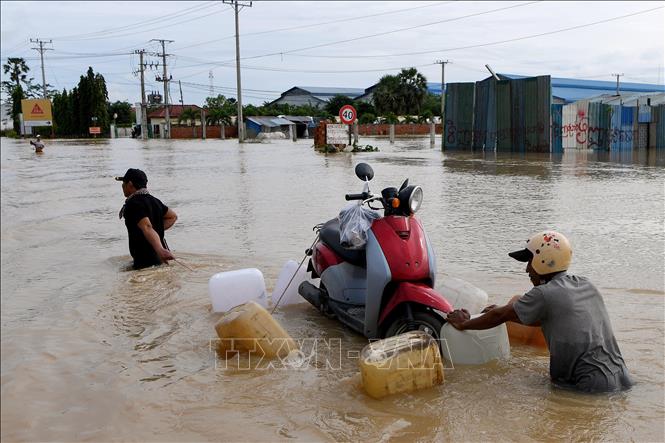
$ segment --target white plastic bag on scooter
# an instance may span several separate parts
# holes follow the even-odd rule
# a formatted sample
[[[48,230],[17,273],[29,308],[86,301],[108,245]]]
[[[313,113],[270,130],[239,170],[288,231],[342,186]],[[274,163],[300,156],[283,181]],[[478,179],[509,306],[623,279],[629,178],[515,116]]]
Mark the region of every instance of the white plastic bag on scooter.
[[[369,209],[362,207],[361,202],[348,204],[339,214],[340,226],[340,242],[343,247],[349,249],[362,249],[365,245],[367,241],[367,231],[371,226],[373,221],[381,217],[377,213]]]
[[[378,213],[362,206],[362,201],[357,201],[349,204],[340,211],[338,218],[340,222],[340,243],[344,248],[353,249],[363,249],[367,241],[367,230],[371,228],[372,222],[381,217]],[[368,192],[369,188],[367,181],[364,188],[364,192]]]

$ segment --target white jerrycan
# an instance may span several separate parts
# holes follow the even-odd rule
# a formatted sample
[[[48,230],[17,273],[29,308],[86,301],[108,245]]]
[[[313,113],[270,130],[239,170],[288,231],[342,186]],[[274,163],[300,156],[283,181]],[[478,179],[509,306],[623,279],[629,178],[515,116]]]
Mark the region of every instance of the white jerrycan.
[[[456,329],[451,325],[447,323],[442,327],[440,336],[443,341],[441,345],[443,358],[452,364],[475,365],[483,364],[496,359],[506,359],[510,357],[510,347],[506,325],[502,324],[493,328],[485,330],[469,330],[461,331]],[[478,317],[483,314],[471,315],[471,319]]]
[[[307,267],[304,263],[298,269],[299,263],[293,260],[287,260],[278,277],[272,294],[271,299],[273,305],[277,304],[281,296],[280,306],[284,306],[297,303],[306,302],[306,300],[302,298],[298,292],[298,288],[302,282],[307,281],[312,282],[308,276]]]
[[[212,304],[213,312],[224,312],[228,311],[232,308],[243,304],[252,300],[265,308],[267,305],[267,299],[265,283],[263,275],[261,271],[255,268],[250,268],[218,273],[212,276],[209,281],[209,292]]]

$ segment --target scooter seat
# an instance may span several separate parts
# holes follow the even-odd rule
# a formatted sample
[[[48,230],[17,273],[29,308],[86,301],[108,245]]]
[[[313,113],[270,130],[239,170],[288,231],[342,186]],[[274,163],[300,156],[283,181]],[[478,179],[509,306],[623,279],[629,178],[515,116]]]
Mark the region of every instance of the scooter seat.
[[[366,266],[366,254],[365,249],[348,249],[343,247],[340,242],[340,226],[339,219],[335,218],[325,223],[319,233],[321,241],[328,246],[345,261],[357,266],[364,267]]]

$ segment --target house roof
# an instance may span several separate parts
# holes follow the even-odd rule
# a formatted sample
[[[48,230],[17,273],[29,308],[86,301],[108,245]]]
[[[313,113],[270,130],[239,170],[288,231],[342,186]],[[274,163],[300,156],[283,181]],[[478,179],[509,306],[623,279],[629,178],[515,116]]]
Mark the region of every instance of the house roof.
[[[575,101],[605,94],[612,95],[616,95],[616,82],[552,77],[551,79],[552,91],[552,95],[563,99],[569,102]],[[621,82],[619,89],[621,94],[630,93],[644,93],[665,92],[665,85],[646,84],[638,83]],[[528,76],[524,76],[512,74],[505,74],[499,73],[498,76],[503,79],[515,79],[528,78]]]
[[[295,90],[301,90],[322,100],[326,101],[336,95],[344,95],[353,98],[362,94],[365,92],[365,88],[351,88],[329,87],[307,86],[295,86],[282,93],[282,97]]]
[[[199,112],[203,109],[196,105],[169,105],[169,112],[170,118],[178,118],[186,108],[187,109],[191,108]],[[166,107],[162,106],[148,113],[148,118],[165,118],[165,108]]]
[[[312,121],[312,117],[306,116],[291,116],[286,115],[282,116],[279,116],[292,122],[297,122],[308,123]]]
[[[665,93],[631,93],[627,94],[621,94],[621,96],[605,94],[589,98],[587,99],[591,102],[600,102],[605,104],[614,105],[632,106],[645,105],[649,102],[651,106],[656,106],[661,104],[665,104]]]
[[[262,126],[273,127],[277,127],[285,125],[295,125],[295,123],[291,121],[284,118],[271,116],[251,116],[246,119]]]

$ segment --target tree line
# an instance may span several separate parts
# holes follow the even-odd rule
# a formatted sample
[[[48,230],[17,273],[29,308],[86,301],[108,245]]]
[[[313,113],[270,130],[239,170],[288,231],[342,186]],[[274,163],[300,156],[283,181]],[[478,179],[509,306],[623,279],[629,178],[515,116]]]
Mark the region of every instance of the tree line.
[[[405,123],[426,122],[434,116],[440,116],[440,96],[428,93],[426,77],[415,68],[408,68],[395,75],[384,75],[372,89],[372,101],[359,101],[343,95],[334,96],[321,108],[309,105],[298,106],[265,102],[261,106],[249,105],[243,106],[243,115],[248,116],[288,115],[317,117],[332,119],[343,105],[352,104],[358,112],[358,119],[361,124],[378,122],[397,123],[399,115]],[[52,100],[54,133],[59,136],[88,137],[89,127],[98,126],[106,134],[115,113],[117,125],[129,125],[133,123],[135,115],[131,104],[125,101],[109,102],[107,86],[104,77],[89,67],[85,74],[80,76],[78,84],[70,90],[57,91],[47,84],[47,97]],[[8,80],[2,82],[2,86],[14,125],[15,132],[19,133],[21,105],[21,99],[41,97],[42,89],[29,74],[30,69],[22,58],[8,58],[3,67],[4,74],[8,75]],[[230,125],[237,112],[237,103],[235,99],[219,95],[206,98],[204,106],[207,123]],[[194,121],[200,117],[192,110],[185,110],[177,122]]]
[[[89,136],[89,126],[100,126],[103,133],[108,131],[113,115],[117,115],[116,122],[120,125],[124,124],[129,125],[134,121],[134,112],[130,103],[123,101],[109,102],[107,86],[103,75],[95,73],[90,66],[86,73],[80,76],[78,84],[68,92],[66,88],[59,92],[47,84],[47,98],[52,101],[53,129],[57,136],[82,137]],[[21,100],[29,98],[41,98],[43,94],[43,87],[34,84],[34,78],[29,77],[30,70],[23,58],[9,58],[3,66],[3,72],[10,78],[2,83],[2,89],[7,98],[5,102],[9,108],[15,133],[20,133],[20,126]],[[51,133],[49,128],[35,128],[39,132]]]
[[[265,102],[260,106],[251,105],[243,106],[243,116],[270,116],[281,115],[310,116],[331,119],[338,115],[339,109],[343,106],[349,104],[354,106],[357,111],[359,123],[363,124],[377,122],[398,123],[398,116],[404,116],[403,121],[407,123],[426,122],[434,116],[441,116],[441,97],[427,92],[427,81],[424,75],[418,72],[416,68],[403,69],[398,75],[384,75],[373,88],[371,102],[361,101],[342,95],[337,95],[333,97],[321,108],[309,105],[275,104],[271,102]],[[231,117],[237,115],[236,100],[222,95],[215,97],[208,97],[204,106],[206,110],[206,119],[208,124],[230,123]]]

